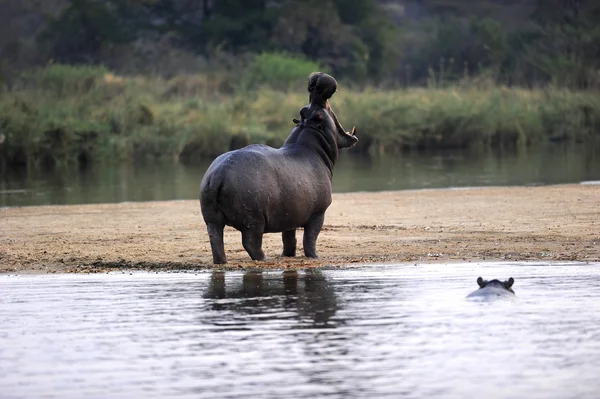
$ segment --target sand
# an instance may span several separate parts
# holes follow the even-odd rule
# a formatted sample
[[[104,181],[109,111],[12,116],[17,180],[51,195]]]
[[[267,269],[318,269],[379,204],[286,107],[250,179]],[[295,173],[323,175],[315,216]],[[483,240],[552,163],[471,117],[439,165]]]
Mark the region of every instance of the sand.
[[[558,186],[482,188],[335,194],[317,243],[320,259],[314,260],[299,256],[295,258],[279,258],[282,248],[280,234],[265,234],[263,245],[267,260],[263,262],[253,262],[242,248],[240,233],[232,228],[225,228],[225,247],[229,262],[226,268],[277,268],[340,267],[351,264],[449,262],[510,261],[532,260],[545,261],[600,261],[600,185],[562,185]],[[0,210],[0,273],[103,272],[116,269],[162,270],[212,268],[212,257],[204,223],[200,214],[198,201],[167,201],[159,202],[5,208]],[[297,234],[300,245],[302,231]],[[302,254],[301,244],[298,253]]]

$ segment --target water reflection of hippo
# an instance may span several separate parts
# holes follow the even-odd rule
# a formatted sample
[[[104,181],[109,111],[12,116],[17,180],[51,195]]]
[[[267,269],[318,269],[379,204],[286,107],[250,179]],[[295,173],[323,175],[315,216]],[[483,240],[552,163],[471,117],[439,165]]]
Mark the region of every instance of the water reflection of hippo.
[[[511,287],[514,283],[514,279],[511,277],[506,281],[501,281],[496,279],[488,281],[483,279],[482,277],[478,277],[477,282],[480,288],[477,290],[469,294],[467,297],[497,297],[501,296],[514,297],[515,294]]]
[[[295,313],[294,317],[305,326],[313,326],[325,328],[338,326],[342,320],[332,320],[338,309],[337,298],[333,287],[321,272],[309,269],[302,276],[295,270],[284,271],[281,276],[270,274],[265,275],[260,271],[246,271],[241,278],[236,277],[228,279],[226,284],[225,272],[213,271],[204,297],[214,299],[230,299],[226,301],[211,301],[212,310],[225,311],[243,314],[271,314],[275,320],[282,312],[291,311]]]
[[[304,227],[303,245],[305,256],[317,258],[316,241],[324,221],[324,214],[331,202],[331,181],[339,149],[353,146],[358,140],[354,133],[346,133],[337,119],[328,101],[337,89],[337,82],[329,75],[319,72],[311,75],[308,82],[309,104],[300,111],[301,119],[281,148],[276,149],[263,145],[252,145],[223,154],[213,161],[202,180],[200,188],[200,201],[202,214],[207,227],[214,263],[221,264],[228,262],[224,251],[223,232],[225,224],[241,231],[243,247],[253,260],[264,260],[265,256],[262,250],[262,237],[264,233],[282,232],[283,246],[282,256],[296,256],[296,228]]]

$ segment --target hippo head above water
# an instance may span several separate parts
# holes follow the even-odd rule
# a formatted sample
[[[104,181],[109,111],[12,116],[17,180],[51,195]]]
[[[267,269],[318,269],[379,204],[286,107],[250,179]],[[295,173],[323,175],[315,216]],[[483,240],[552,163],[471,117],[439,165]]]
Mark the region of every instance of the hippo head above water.
[[[514,279],[511,277],[506,281],[502,282],[502,281],[496,279],[488,281],[483,279],[482,277],[478,277],[477,282],[480,288],[491,287],[495,287],[509,291],[514,294],[514,292],[511,287],[514,283]]]
[[[497,279],[489,280],[485,280],[481,277],[478,277],[477,282],[480,288],[468,295],[468,297],[485,296],[514,296],[515,294],[511,287],[514,285],[514,280],[511,276],[507,281],[501,281]]]
[[[296,256],[296,228],[304,228],[303,246],[306,257],[317,258],[316,241],[323,224],[325,212],[331,203],[331,183],[339,149],[352,147],[358,140],[353,129],[351,133],[345,132],[328,102],[337,89],[337,83],[333,77],[317,71],[308,78],[309,103],[300,110],[300,120],[293,119],[296,125],[281,148],[276,149],[263,145],[252,145],[223,154],[213,161],[203,177],[200,187],[200,202],[202,215],[207,226],[214,264],[220,264],[228,262],[224,250],[223,231],[225,226],[231,226],[241,232],[243,247],[253,260],[263,261],[266,257],[261,249],[263,233],[282,232],[283,256]]]

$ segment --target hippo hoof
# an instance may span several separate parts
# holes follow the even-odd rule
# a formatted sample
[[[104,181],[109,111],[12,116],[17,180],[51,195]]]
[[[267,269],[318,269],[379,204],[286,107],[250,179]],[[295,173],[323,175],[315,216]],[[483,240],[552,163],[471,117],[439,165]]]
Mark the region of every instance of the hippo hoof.
[[[255,261],[264,261],[266,258],[264,252],[260,249],[256,250],[247,250],[247,252],[249,252],[251,259]]]

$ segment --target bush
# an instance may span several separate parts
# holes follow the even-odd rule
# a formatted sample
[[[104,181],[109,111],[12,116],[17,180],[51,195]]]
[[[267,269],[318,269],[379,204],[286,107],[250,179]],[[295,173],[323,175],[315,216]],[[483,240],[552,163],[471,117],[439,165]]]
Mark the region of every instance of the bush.
[[[176,83],[182,88],[173,89],[174,81],[153,77],[118,78],[101,68],[75,68],[57,65],[26,74],[25,81],[14,89],[0,93],[0,163],[9,164],[43,163],[48,164],[85,162],[101,159],[119,160],[193,158],[213,157],[229,150],[253,143],[280,146],[294,126],[292,119],[307,102],[306,84],[307,68],[294,82],[288,74],[288,85],[298,85],[297,92],[265,87],[229,94],[217,93],[206,84],[211,79],[195,76],[190,82],[200,82],[187,90],[185,81]],[[600,125],[600,100],[595,92],[556,89],[530,90],[488,86],[484,88],[463,86],[459,87],[397,90],[377,90],[369,87],[359,92],[344,85],[330,101],[341,123],[348,130],[356,124],[360,141],[353,151],[372,152],[396,152],[408,149],[438,149],[449,148],[525,146],[548,141],[586,141],[597,137]]]
[[[298,89],[302,84],[304,90],[306,80],[311,73],[317,71],[321,71],[321,67],[318,63],[298,57],[275,53],[264,53],[255,56],[253,60],[243,73],[241,84],[242,88],[247,90],[256,89],[262,86],[267,86],[273,89],[287,91],[295,88]]]
[[[44,68],[22,73],[22,82],[27,86],[45,90],[51,91],[59,96],[75,95],[89,92],[94,86],[108,74],[108,70],[101,66],[96,66],[84,65],[74,66],[59,64],[53,64]]]

